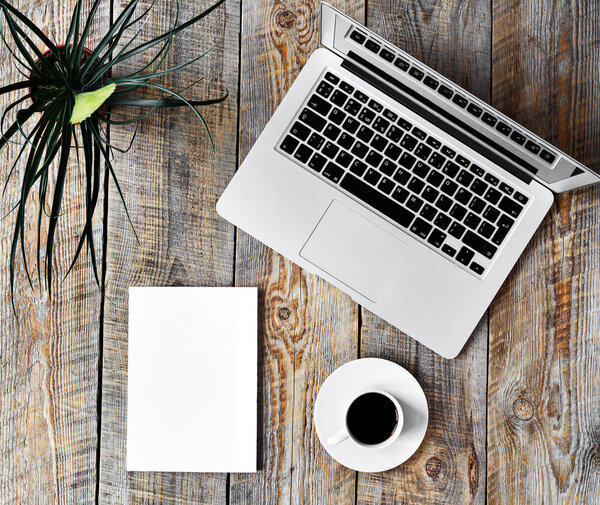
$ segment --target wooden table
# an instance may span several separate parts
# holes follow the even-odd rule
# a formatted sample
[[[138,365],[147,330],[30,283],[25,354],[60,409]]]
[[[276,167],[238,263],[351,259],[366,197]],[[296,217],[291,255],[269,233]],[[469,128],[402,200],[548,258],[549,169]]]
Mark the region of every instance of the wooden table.
[[[448,362],[353,303],[347,295],[301,269],[218,217],[214,209],[217,199],[318,42],[319,4],[314,1],[229,0],[202,25],[179,38],[167,64],[171,67],[214,43],[217,48],[198,66],[184,70],[166,82],[179,89],[205,76],[192,92],[217,95],[226,86],[231,96],[224,104],[203,110],[216,140],[217,154],[213,155],[201,127],[188,111],[162,111],[141,123],[133,149],[114,161],[140,241],[135,240],[113,185],[108,183],[96,219],[96,240],[103,245],[105,300],[101,295],[85,262],[80,262],[49,301],[45,293],[31,292],[22,273],[17,278],[18,321],[11,312],[7,270],[12,218],[0,221],[1,322],[0,361],[0,498],[1,504],[126,504],[394,504],[599,504],[600,498],[600,195],[597,186],[560,196],[459,357]],[[127,346],[127,288],[133,285],[258,286],[260,291],[258,474],[127,473],[125,469]],[[595,0],[339,0],[333,4],[588,165],[600,170],[600,4]],[[410,370],[423,385],[430,405],[430,425],[423,445],[406,464],[383,474],[354,473],[333,461],[318,443],[312,420],[315,397],[324,379],[337,367],[357,357],[389,358]],[[55,264],[62,273],[68,267],[84,217],[77,177],[69,181]],[[26,13],[53,33],[64,34],[74,1],[14,0]],[[120,1],[104,2],[94,28],[96,41],[122,7]],[[165,15],[157,15],[167,3],[159,2],[147,32],[154,33],[174,16],[173,2]],[[18,77],[4,50],[0,63],[3,84]],[[125,128],[110,128],[112,142],[125,146],[132,132]],[[182,2],[182,20],[199,11],[206,2]],[[2,215],[7,212],[18,188],[12,184],[2,202]],[[9,161],[5,152],[1,160],[3,178]]]

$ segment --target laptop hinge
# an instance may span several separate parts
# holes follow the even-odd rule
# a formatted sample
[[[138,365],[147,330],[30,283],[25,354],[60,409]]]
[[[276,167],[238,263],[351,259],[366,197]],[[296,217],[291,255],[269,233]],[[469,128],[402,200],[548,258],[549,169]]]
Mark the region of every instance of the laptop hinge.
[[[535,174],[537,169],[511,152],[484,136],[479,132],[465,123],[382,70],[351,51],[347,56],[356,61],[356,63],[345,57],[341,66],[353,73],[393,99],[477,152],[527,184],[531,183],[532,177],[528,174],[472,137],[480,139],[508,158]],[[445,117],[460,128],[458,128],[444,120],[440,116]],[[416,102],[414,98],[421,103]]]

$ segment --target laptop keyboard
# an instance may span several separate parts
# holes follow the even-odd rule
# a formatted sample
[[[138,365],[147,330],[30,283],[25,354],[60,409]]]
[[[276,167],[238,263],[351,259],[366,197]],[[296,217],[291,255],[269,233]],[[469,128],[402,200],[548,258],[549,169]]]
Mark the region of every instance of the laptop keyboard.
[[[372,97],[330,72],[326,72],[280,142],[279,149],[294,160],[388,218],[446,258],[481,276],[528,203],[529,198],[500,177],[482,168],[414,125],[399,113],[385,107]]]

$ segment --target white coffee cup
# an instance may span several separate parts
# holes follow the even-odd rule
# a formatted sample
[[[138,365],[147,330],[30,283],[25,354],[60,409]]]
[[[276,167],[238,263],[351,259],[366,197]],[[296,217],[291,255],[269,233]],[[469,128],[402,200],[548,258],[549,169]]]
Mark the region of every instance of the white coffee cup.
[[[348,439],[362,447],[374,449],[380,449],[388,446],[396,441],[402,430],[404,421],[403,412],[399,402],[393,395],[381,390],[367,390],[353,397],[346,407],[344,417],[344,426],[325,440],[327,445],[336,445]],[[370,426],[372,430],[372,434],[375,439],[381,438],[382,440],[375,443],[367,443],[366,440],[369,436]],[[392,430],[392,405],[395,410],[396,423]],[[380,395],[386,398],[386,401],[379,397],[373,396],[367,401],[368,395]],[[363,412],[369,406],[373,407],[370,412]],[[377,404],[381,404],[381,409],[377,408]]]

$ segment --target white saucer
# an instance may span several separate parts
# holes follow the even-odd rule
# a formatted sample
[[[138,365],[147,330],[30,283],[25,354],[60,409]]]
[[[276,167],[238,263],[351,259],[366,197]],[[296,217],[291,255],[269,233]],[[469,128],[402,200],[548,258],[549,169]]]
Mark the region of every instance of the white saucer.
[[[317,396],[314,414],[314,420],[318,437],[326,451],[336,460],[345,466],[357,471],[370,472],[386,471],[403,463],[414,454],[424,439],[428,423],[428,408],[425,394],[416,379],[404,368],[390,361],[376,358],[363,358],[345,364],[334,371],[324,382]],[[394,396],[400,403],[404,416],[404,424],[398,439],[390,445],[381,449],[361,447],[349,438],[335,445],[328,446],[325,441],[344,426],[345,409],[354,397],[369,389],[383,390]]]

